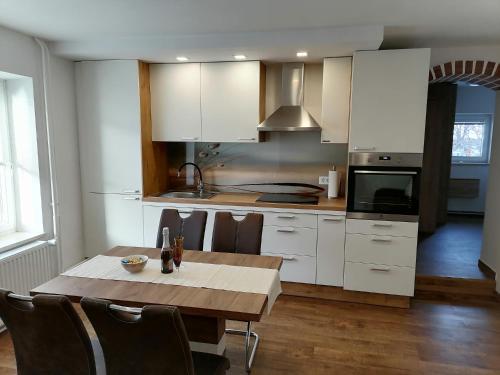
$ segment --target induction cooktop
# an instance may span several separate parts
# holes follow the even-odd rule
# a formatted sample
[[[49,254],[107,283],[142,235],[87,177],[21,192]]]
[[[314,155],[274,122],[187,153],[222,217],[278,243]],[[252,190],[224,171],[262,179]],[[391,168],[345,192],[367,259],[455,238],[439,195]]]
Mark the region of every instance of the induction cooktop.
[[[262,202],[281,203],[304,204],[310,204],[317,205],[319,199],[317,196],[301,195],[290,194],[278,193],[264,193],[256,200]]]

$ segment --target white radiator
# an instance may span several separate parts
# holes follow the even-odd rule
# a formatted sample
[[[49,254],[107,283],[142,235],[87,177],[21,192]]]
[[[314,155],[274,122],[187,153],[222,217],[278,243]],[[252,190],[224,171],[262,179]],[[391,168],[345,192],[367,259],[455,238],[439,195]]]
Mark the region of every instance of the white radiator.
[[[0,254],[0,288],[7,289],[19,294],[23,294],[27,295],[31,289],[57,276],[57,258],[56,247],[50,245],[45,241],[37,241],[37,242]]]
[[[29,244],[0,254],[0,288],[7,289],[19,294],[28,295],[30,290],[39,285],[57,276],[57,251],[55,246],[51,246],[45,241],[36,241],[35,243]],[[3,322],[0,319],[0,333],[4,328]]]

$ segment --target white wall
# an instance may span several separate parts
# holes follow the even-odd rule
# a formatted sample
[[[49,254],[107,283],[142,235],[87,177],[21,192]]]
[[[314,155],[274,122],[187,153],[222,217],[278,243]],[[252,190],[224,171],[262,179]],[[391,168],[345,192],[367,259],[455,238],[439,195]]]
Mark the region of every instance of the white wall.
[[[483,246],[480,259],[497,273],[497,291],[500,292],[500,226],[499,222],[500,206],[500,131],[493,131],[492,150],[490,164],[490,171],[486,204],[483,238]],[[496,92],[496,109],[500,108],[500,92]],[[496,124],[500,123],[500,110],[497,110],[495,117]]]
[[[54,56],[49,56],[49,120],[52,130],[52,141],[54,146],[55,176],[57,183],[59,233],[58,238],[63,253],[62,264],[63,270],[82,260],[84,252],[83,248],[82,215],[81,188],[76,107],[75,76],[74,63]]]
[[[455,60],[469,59],[472,60],[486,60],[496,62],[500,62],[500,45],[483,45],[485,46],[477,45],[479,46],[457,47],[431,48],[431,57],[430,66],[433,66]]]
[[[60,235],[62,247],[62,264],[68,266],[83,258],[81,239],[81,217],[78,156],[76,129],[74,78],[72,63],[57,59],[52,59],[49,65],[52,79],[48,81],[54,90],[48,92],[49,105],[52,110],[49,116],[50,125],[54,128],[56,134],[53,141],[54,151],[57,158],[55,162],[56,174],[63,177],[58,180],[57,191],[61,193],[59,198],[62,228]],[[54,235],[51,202],[51,188],[47,134],[42,58],[41,48],[33,38],[0,26],[0,71],[31,77],[33,81],[33,86],[38,154],[42,203],[43,226],[48,238]]]
[[[451,170],[451,178],[480,179],[480,190],[478,198],[450,198],[448,201],[448,211],[483,213],[485,207],[488,178],[489,165],[459,164],[453,164]],[[489,89],[483,87],[459,86],[457,92],[456,114],[471,114],[495,114],[495,92]]]

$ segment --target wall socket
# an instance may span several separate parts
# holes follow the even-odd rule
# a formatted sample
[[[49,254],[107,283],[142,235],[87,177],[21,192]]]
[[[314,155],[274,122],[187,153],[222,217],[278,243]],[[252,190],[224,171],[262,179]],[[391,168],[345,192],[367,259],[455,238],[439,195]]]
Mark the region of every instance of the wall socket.
[[[319,176],[319,185],[328,185],[329,183],[329,176]]]

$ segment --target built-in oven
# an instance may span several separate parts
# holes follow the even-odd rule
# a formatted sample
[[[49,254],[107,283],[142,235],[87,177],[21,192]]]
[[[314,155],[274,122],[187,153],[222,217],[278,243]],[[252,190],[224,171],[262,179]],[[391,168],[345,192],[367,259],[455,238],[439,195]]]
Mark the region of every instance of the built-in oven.
[[[349,158],[347,204],[347,217],[351,218],[402,221],[418,221],[420,184],[422,161],[422,154],[398,153],[350,153]]]

